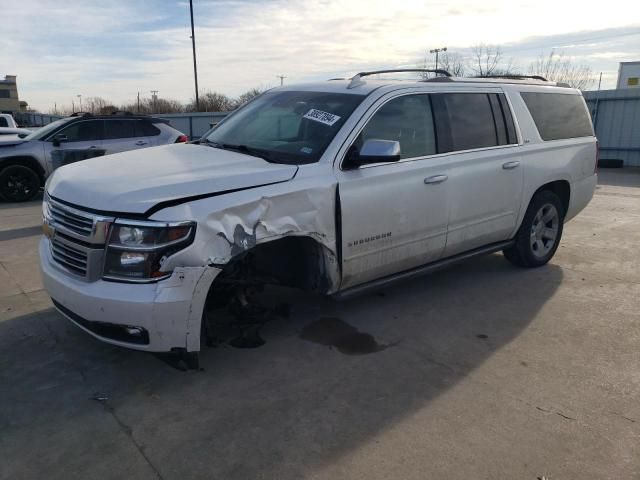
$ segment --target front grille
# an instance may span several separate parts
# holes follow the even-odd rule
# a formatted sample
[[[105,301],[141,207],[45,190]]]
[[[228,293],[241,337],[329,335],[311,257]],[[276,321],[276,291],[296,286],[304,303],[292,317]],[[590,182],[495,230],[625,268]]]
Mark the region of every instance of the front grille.
[[[73,272],[83,276],[87,276],[88,255],[87,250],[77,245],[67,241],[62,240],[60,236],[53,237],[51,244],[51,252],[54,260]]]
[[[97,215],[69,206],[50,197],[46,193],[43,207],[44,221],[47,226],[51,254],[55,263],[61,266],[68,272],[90,282],[98,280],[101,276],[107,233],[114,218]]]
[[[62,206],[62,205],[51,202],[49,204],[49,210],[53,221],[56,225],[61,226],[84,237],[88,237],[92,234],[93,228],[93,218],[79,215],[70,211]]]

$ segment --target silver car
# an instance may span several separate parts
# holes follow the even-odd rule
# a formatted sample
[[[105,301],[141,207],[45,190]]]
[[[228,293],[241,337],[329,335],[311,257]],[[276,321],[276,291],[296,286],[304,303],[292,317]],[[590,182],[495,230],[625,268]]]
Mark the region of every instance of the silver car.
[[[128,114],[96,115],[80,113],[58,120],[22,138],[15,137],[0,139],[0,199],[16,202],[29,200],[37,194],[48,176],[58,167],[86,159],[109,154],[167,144],[186,142],[188,137],[172,127],[164,120],[146,116]]]

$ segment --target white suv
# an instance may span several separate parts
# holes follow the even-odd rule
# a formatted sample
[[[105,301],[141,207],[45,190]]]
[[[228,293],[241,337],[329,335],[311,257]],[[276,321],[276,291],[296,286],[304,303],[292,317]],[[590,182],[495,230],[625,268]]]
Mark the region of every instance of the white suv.
[[[59,311],[91,335],[109,343],[153,352],[178,351],[194,362],[203,337],[216,339],[229,304],[240,320],[253,314],[248,293],[263,284],[289,285],[343,298],[476,255],[502,250],[509,261],[524,268],[546,265],[558,247],[564,224],[588,204],[595,190],[597,146],[587,108],[580,91],[535,78],[472,79],[441,76],[426,82],[365,81],[369,71],[350,79],[272,89],[235,112],[205,135],[198,145],[170,146],[94,159],[60,168],[48,182],[43,208],[45,234],[39,247],[44,284]]]
[[[0,140],[0,200],[15,201],[25,201],[31,199],[39,192],[47,177],[54,170],[60,166],[86,159],[114,153],[173,143],[187,142],[188,138],[179,131],[169,126],[165,120],[141,115],[134,115],[127,112],[118,112],[112,115],[94,115],[87,113],[79,113],[53,122],[38,130]]]

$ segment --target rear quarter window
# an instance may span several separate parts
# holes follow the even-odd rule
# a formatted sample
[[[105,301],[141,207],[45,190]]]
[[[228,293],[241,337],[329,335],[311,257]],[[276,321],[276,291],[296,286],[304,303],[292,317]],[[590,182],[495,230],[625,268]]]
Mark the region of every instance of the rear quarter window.
[[[159,129],[155,126],[149,122],[144,120],[140,120],[136,122],[136,136],[156,136],[161,133]]]
[[[541,137],[544,141],[592,136],[594,135],[592,126],[588,112],[583,99],[581,95],[555,93],[521,92],[521,96],[530,112]]]

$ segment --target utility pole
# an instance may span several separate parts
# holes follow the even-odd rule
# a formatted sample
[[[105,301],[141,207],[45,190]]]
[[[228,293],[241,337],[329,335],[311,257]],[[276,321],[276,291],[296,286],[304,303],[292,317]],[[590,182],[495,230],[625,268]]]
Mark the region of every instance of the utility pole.
[[[598,92],[601,88],[602,72],[600,72],[598,86]]]
[[[140,93],[138,90],[137,95],[137,112],[139,115],[140,111]]]
[[[158,90],[151,90],[153,105],[153,113],[156,113],[156,103]]]
[[[72,101],[72,113],[75,113],[75,106],[73,98]]]
[[[279,78],[281,83],[281,87],[283,84],[283,80],[288,77],[282,75],[277,75],[276,78]]]
[[[431,49],[430,52],[431,54],[435,53],[436,57],[435,58],[435,68],[437,71],[438,67],[438,60],[439,52],[445,52],[447,51],[447,47],[443,47],[441,48]]]
[[[79,108],[81,112],[82,110],[82,96],[83,95],[79,94],[77,96],[79,99]]]
[[[198,89],[197,66],[196,56],[195,33],[194,28],[193,5],[193,0],[189,0],[190,9],[191,25],[191,33],[193,56],[194,75],[195,85],[195,96],[196,110],[199,111],[199,96]]]

